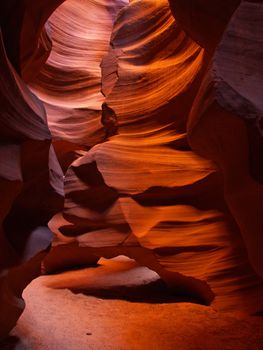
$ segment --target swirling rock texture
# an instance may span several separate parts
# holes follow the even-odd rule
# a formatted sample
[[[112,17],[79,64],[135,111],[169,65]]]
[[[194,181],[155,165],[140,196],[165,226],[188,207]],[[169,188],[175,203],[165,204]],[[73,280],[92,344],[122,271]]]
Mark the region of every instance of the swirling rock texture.
[[[183,2],[172,2],[174,11],[181,11],[181,20],[186,31],[190,33],[197,32],[199,42],[213,58],[211,61],[193,105],[188,121],[188,135],[192,148],[203,156],[213,160],[218,164],[224,177],[224,195],[229,208],[239,227],[247,248],[250,261],[259,275],[263,275],[261,249],[263,241],[261,232],[262,224],[261,218],[262,196],[262,164],[258,157],[262,148],[261,125],[261,100],[257,92],[257,86],[262,77],[262,71],[256,67],[255,63],[258,58],[262,56],[262,40],[256,35],[252,39],[252,18],[258,34],[260,30],[260,20],[262,13],[262,3],[255,1],[243,1],[234,13],[224,33],[222,34],[223,20],[219,18],[221,22],[219,26],[218,35],[222,35],[220,43],[213,42],[213,38],[204,29],[212,22],[207,13],[213,17],[212,5],[207,3],[206,12],[201,10],[205,2]],[[202,26],[191,20],[191,8],[194,4],[198,16],[203,13]],[[224,5],[217,3],[217,10],[223,9]],[[187,14],[188,22],[182,14]]]
[[[259,34],[262,3],[230,0],[226,6],[215,0],[209,7],[207,1],[145,0],[121,1],[87,0],[67,0],[46,20],[61,1],[48,1],[44,7],[25,2],[28,16],[23,17],[28,26],[16,26],[17,32],[10,31],[10,25],[3,25],[4,38],[8,57],[22,78],[13,69],[2,46],[1,57],[3,72],[1,77],[2,109],[1,180],[5,202],[2,217],[5,222],[5,233],[9,235],[12,222],[25,213],[45,212],[45,220],[57,212],[48,224],[55,236],[54,247],[46,261],[46,270],[86,261],[91,248],[117,247],[123,254],[130,247],[141,247],[154,253],[156,260],[164,269],[207,282],[216,295],[213,305],[224,310],[234,310],[237,304],[243,312],[256,313],[263,309],[263,282],[250,266],[242,234],[244,226],[236,221],[235,205],[225,201],[226,184],[231,187],[234,182],[223,179],[220,163],[206,140],[214,130],[203,125],[205,111],[216,101],[218,115],[223,115],[222,122],[232,113],[243,116],[245,103],[246,116],[255,121],[252,128],[257,140],[250,154],[259,154],[262,111],[259,89],[262,78],[258,61],[263,47],[260,34],[254,36],[247,25],[250,20],[258,24]],[[260,166],[255,155],[253,170],[260,177]],[[62,183],[64,179],[65,207],[61,210]],[[25,36],[31,25],[39,30],[31,32],[35,39]],[[245,51],[248,42],[258,55],[251,56],[251,50]],[[228,136],[228,131],[215,123]],[[229,158],[236,154],[229,152]]]
[[[1,207],[1,228],[4,224],[4,231],[12,238],[16,232],[20,236],[25,229],[25,233],[36,225],[45,224],[61,206],[64,192],[62,179],[63,175],[51,143],[52,139],[47,125],[45,109],[42,104],[31,92],[12,67],[6,55],[1,35],[1,106],[2,110],[1,117],[1,166],[0,170],[2,198]],[[2,233],[0,238],[3,239],[1,259],[1,267],[8,263],[5,257],[7,243]],[[20,240],[17,236],[15,241]]]
[[[194,104],[189,120],[189,136],[192,146],[201,153],[218,162],[224,175],[225,185],[225,197],[229,207],[239,226],[248,250],[248,255],[253,266],[259,275],[263,276],[261,249],[263,241],[261,230],[262,225],[261,216],[263,186],[262,185],[262,163],[259,159],[259,155],[262,149],[262,115],[261,98],[258,93],[258,85],[262,77],[262,70],[256,68],[256,60],[262,56],[262,40],[259,36],[262,13],[262,4],[251,1],[243,1],[232,17],[215,52],[213,61],[207,73],[199,93]],[[205,138],[200,142],[201,133],[209,130],[211,134],[210,138]],[[258,34],[252,36],[252,25]],[[233,131],[235,137],[229,137]],[[219,143],[222,149],[217,148]]]

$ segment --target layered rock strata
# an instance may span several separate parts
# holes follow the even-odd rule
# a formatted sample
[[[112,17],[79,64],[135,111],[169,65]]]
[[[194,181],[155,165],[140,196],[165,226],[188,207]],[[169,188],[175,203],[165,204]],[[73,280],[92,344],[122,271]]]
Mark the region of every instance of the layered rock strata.
[[[247,256],[247,227],[252,224],[248,209],[261,208],[260,186],[251,176],[248,161],[248,142],[243,138],[246,127],[242,121],[244,101],[251,101],[253,118],[259,122],[261,106],[259,96],[252,92],[261,82],[261,73],[253,69],[258,59],[249,53],[240,62],[241,71],[233,64],[248,43],[257,48],[260,57],[261,36],[251,36],[244,13],[256,19],[259,26],[262,11],[260,3],[232,1],[225,5],[215,1],[212,6],[206,1],[170,1],[173,17],[167,0],[101,1],[87,1],[68,0],[54,12],[44,27],[44,22],[60,2],[50,1],[44,9],[36,4],[32,7],[33,13],[41,13],[39,22],[25,20],[26,26],[20,25],[12,35],[5,22],[5,41],[10,60],[27,85],[23,82],[9,62],[3,47],[1,88],[3,99],[2,153],[1,174],[6,205],[1,218],[5,221],[5,234],[9,234],[14,220],[25,213],[45,213],[42,223],[56,211],[48,226],[55,235],[53,249],[43,263],[46,272],[76,264],[96,262],[99,254],[112,256],[131,252],[140,263],[173,277],[187,276],[193,288],[209,285],[215,294],[214,306],[226,310],[235,310],[237,303],[242,311],[254,313],[262,310],[263,283],[252,268]],[[244,184],[250,186],[254,187],[248,194],[259,193],[248,201],[241,214],[233,199],[232,192],[247,196],[241,188]],[[26,43],[22,33],[31,25],[36,29],[34,38]],[[224,146],[222,154],[216,150],[222,136]],[[62,182],[65,190],[64,207],[61,211]],[[261,223],[256,220],[252,230],[257,233]],[[41,47],[41,42],[47,49],[37,54],[35,49]],[[242,176],[239,182],[235,182],[237,168]],[[231,137],[235,127],[240,138]],[[241,34],[240,45],[234,38]],[[244,72],[250,73],[246,84]],[[248,217],[248,221],[242,223],[241,217]],[[254,172],[258,173],[259,166],[254,166]],[[262,143],[259,134],[257,147]],[[51,42],[53,47],[47,60]],[[8,40],[12,37],[14,41],[11,46]],[[241,158],[236,155],[241,148]],[[56,155],[64,172],[59,167]],[[257,268],[258,260],[252,264]],[[241,99],[241,105],[234,104]]]

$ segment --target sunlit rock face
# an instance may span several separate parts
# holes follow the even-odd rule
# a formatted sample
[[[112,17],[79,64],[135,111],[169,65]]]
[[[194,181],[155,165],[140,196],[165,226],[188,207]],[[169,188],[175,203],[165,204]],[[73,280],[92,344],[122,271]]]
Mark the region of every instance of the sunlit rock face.
[[[101,119],[101,106],[104,100],[101,90],[101,71],[100,64],[107,51],[114,21],[118,12],[127,2],[123,0],[115,1],[85,1],[69,0],[59,7],[49,19],[46,25],[52,39],[53,49],[47,61],[34,82],[30,86],[44,102],[47,113],[49,126],[54,140],[61,140],[80,145],[90,146],[103,141],[104,135]]]
[[[228,111],[231,104],[223,84],[237,79],[229,73],[233,55],[228,49],[233,26],[238,30],[243,5],[234,13],[240,1],[231,1],[227,7],[216,2],[218,22],[213,22],[214,12],[205,1],[133,0],[135,1],[67,0],[53,12],[59,2],[54,1],[44,10],[36,5],[31,8],[49,18],[44,26],[41,21],[36,37],[45,49],[38,58],[33,43],[22,45],[29,52],[12,63],[19,66],[23,80],[17,75],[7,59],[3,48],[1,53],[5,75],[1,82],[1,92],[4,98],[3,110],[13,112],[3,114],[3,144],[0,152],[5,160],[1,165],[1,176],[6,193],[6,206],[2,216],[2,221],[10,211],[6,226],[10,228],[15,212],[18,216],[24,205],[30,213],[36,208],[48,208],[57,213],[48,224],[55,235],[54,246],[72,244],[76,247],[139,246],[152,250],[163,268],[208,282],[216,296],[214,306],[231,311],[239,304],[242,311],[253,313],[262,310],[263,285],[249,264],[244,243],[238,228],[225,203],[223,178],[213,158],[203,149],[207,145],[199,141],[198,133],[193,132],[207,106],[210,97],[217,100],[215,90],[221,96],[220,107]],[[209,75],[211,70],[216,71],[219,90],[214,89],[214,79]],[[65,202],[62,210],[60,200],[64,180]],[[212,82],[211,96],[201,94]],[[215,35],[206,37],[212,20]],[[250,78],[249,83],[254,86],[259,82]],[[202,24],[201,30],[197,31],[199,20]],[[233,12],[233,21],[227,26]],[[240,79],[242,72],[235,72]],[[75,247],[72,254],[79,254]],[[219,63],[225,59],[225,66]],[[255,37],[255,47],[259,43]],[[64,179],[60,167],[64,170]]]

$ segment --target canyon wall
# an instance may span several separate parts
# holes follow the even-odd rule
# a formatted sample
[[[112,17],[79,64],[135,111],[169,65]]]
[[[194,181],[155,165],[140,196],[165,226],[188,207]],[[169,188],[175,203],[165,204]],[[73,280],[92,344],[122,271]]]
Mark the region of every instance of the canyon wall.
[[[0,169],[2,198],[1,217],[2,228],[1,237],[10,251],[4,250],[3,266],[7,265],[13,249],[20,251],[26,242],[28,232],[38,226],[48,224],[55,237],[46,270],[66,267],[91,247],[117,247],[124,250],[128,247],[140,247],[152,251],[157,261],[164,269],[207,282],[215,294],[214,306],[226,310],[234,310],[238,304],[243,312],[255,313],[262,310],[263,283],[252,267],[247,255],[246,223],[239,222],[240,215],[231,196],[238,170],[247,174],[245,183],[250,186],[251,173],[258,193],[262,190],[260,183],[262,166],[259,157],[262,145],[260,84],[263,80],[259,59],[262,52],[262,39],[247,27],[246,13],[258,27],[262,16],[262,3],[231,0],[227,5],[220,2],[161,0],[106,1],[102,0],[41,1],[39,5],[26,1],[15,12],[11,2],[5,13],[14,13],[19,20],[13,28],[6,18],[2,21],[3,39],[1,43],[1,165]],[[240,118],[237,124],[248,129],[251,142],[247,144],[234,135],[227,121],[236,116]],[[235,171],[237,156],[226,148],[221,159],[214,147],[225,134],[231,148],[244,155]],[[252,198],[242,215],[262,203],[261,195]],[[52,262],[52,251],[60,253],[64,247],[68,247],[67,256],[59,255],[61,260]],[[249,151],[251,163],[244,167],[240,165]],[[207,111],[216,118],[207,118]],[[261,225],[257,220],[255,230]],[[256,55],[249,54],[255,49]]]

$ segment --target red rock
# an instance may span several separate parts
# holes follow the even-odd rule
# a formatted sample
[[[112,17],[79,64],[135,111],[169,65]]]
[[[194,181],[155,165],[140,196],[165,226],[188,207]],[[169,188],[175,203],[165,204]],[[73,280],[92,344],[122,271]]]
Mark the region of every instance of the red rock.
[[[59,7],[63,1],[34,2],[30,0],[20,6],[10,22],[2,15],[4,41],[1,45],[1,146],[0,188],[4,191],[0,222],[4,241],[4,233],[15,241],[19,232],[44,224],[52,217],[48,225],[55,236],[53,248],[44,260],[42,268],[48,272],[81,264],[93,264],[102,256],[110,258],[122,254],[136,259],[138,263],[154,270],[179,292],[201,297],[204,303],[210,303],[216,295],[213,305],[223,310],[233,310],[238,303],[242,311],[252,314],[263,309],[262,258],[262,212],[263,190],[260,182],[262,166],[257,164],[262,144],[262,101],[261,97],[262,73],[259,63],[262,52],[261,26],[262,18],[262,3],[234,0],[224,3],[220,1],[190,1],[170,0],[171,12],[168,0],[126,1],[106,2],[69,0]],[[34,260],[18,270],[29,279]],[[12,13],[14,2],[2,7],[4,14]],[[5,254],[3,266],[11,255]],[[65,188],[64,208],[61,200]],[[13,20],[18,24],[11,31]],[[252,23],[257,29],[253,34]]]

